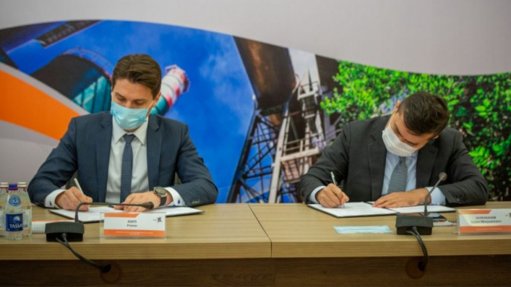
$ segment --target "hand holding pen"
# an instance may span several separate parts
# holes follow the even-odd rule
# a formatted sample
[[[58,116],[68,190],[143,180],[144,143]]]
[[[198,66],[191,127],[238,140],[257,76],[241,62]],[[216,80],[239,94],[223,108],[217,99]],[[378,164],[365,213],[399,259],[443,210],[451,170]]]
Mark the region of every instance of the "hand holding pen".
[[[330,172],[332,183],[328,185],[319,192],[316,196],[317,201],[323,206],[329,208],[343,207],[345,203],[349,201],[349,198],[338,186],[334,173]]]
[[[92,202],[92,198],[85,195],[77,179],[75,177],[74,182],[77,187],[72,187],[64,191],[57,195],[55,199],[56,207],[68,210],[75,210],[78,205],[82,202]],[[80,211],[88,211],[88,205],[83,205],[80,207]]]

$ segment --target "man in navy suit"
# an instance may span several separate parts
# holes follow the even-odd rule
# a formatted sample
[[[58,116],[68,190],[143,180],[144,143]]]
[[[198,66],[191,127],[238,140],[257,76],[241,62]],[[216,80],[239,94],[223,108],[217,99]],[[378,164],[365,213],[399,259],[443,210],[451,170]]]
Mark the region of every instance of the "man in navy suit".
[[[29,184],[28,191],[33,202],[48,207],[74,210],[80,202],[144,203],[151,202],[154,207],[165,206],[194,206],[215,202],[218,191],[202,159],[198,154],[189,136],[187,127],[179,122],[150,114],[151,108],[155,106],[160,96],[161,72],[159,65],[150,56],[136,54],[122,57],[115,67],[112,78],[112,104],[111,111],[92,114],[78,117],[71,120],[67,131],[56,148],[52,151]],[[80,184],[67,189],[63,187],[75,175]],[[127,211],[142,211],[146,208],[134,206],[116,206]],[[181,181],[179,185],[174,185],[176,173]],[[87,210],[87,206],[82,206],[80,210]]]
[[[406,98],[402,103],[398,102],[391,116],[378,117],[365,121],[357,121],[347,124],[331,146],[326,148],[316,163],[301,180],[300,190],[306,201],[320,204],[326,207],[337,207],[348,201],[375,201],[375,207],[394,207],[418,205],[430,200],[428,194],[442,172],[447,173],[447,179],[436,189],[431,192],[431,200],[432,204],[461,205],[472,205],[485,204],[488,196],[488,188],[486,182],[473,162],[462,140],[462,135],[454,129],[446,128],[449,116],[446,102],[440,97],[426,93],[416,93]],[[340,183],[340,186],[333,184],[334,180]]]

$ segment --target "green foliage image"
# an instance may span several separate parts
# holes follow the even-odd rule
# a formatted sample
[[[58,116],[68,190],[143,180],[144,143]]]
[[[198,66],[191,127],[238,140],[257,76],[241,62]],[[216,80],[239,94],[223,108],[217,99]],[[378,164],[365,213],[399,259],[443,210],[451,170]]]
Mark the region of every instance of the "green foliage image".
[[[511,200],[509,188],[511,184],[511,118],[511,73],[505,73],[489,75],[469,76],[432,75],[389,70],[341,61],[338,66],[338,73],[333,77],[336,84],[332,97],[327,97],[322,100],[321,107],[327,114],[339,113],[339,126],[354,120],[362,120],[388,113],[392,110],[395,103],[407,95],[420,91],[424,91],[442,96],[447,101],[451,116],[449,125],[458,130],[464,135],[464,141],[474,162],[488,182],[491,190],[490,196],[492,200]]]

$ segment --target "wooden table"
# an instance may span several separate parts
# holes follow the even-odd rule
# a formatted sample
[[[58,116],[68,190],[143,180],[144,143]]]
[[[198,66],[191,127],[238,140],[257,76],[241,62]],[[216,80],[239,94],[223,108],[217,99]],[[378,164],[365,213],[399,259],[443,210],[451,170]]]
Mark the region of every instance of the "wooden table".
[[[202,206],[203,214],[167,218],[167,239],[112,239],[99,237],[99,223],[85,224],[84,242],[71,242],[74,249],[87,258],[103,263],[112,263],[114,268],[105,278],[100,278],[98,270],[77,260],[65,247],[55,242],[46,242],[44,234],[34,234],[32,239],[19,241],[8,241],[2,238],[0,244],[0,284],[14,285],[18,284],[25,285],[37,284],[44,285],[99,285],[105,280],[119,284],[138,285],[185,285],[208,286],[236,280],[235,276],[251,268],[250,259],[263,258],[270,260],[271,255],[271,243],[247,204],[237,205],[214,205]],[[34,208],[34,219],[57,219],[61,218],[42,208]]]
[[[339,219],[299,204],[289,205],[251,205],[251,208],[271,240],[277,285],[298,286],[382,286],[444,286],[448,285],[469,286],[511,286],[511,235],[499,235],[457,236],[455,226],[447,227],[435,227],[431,236],[423,236],[430,257],[426,272],[422,272],[416,267],[423,254],[414,236],[395,235],[395,216],[360,217]],[[361,225],[388,225],[393,230],[392,234],[337,234],[333,226],[359,226]],[[481,208],[511,208],[511,202],[492,202]],[[455,222],[457,213],[444,213],[449,220]]]
[[[111,263],[114,269],[102,277],[97,270],[77,260],[67,249],[55,242],[46,242],[43,234],[34,234],[32,239],[17,241],[0,240],[0,276],[2,284],[13,285],[97,285],[106,282],[113,282],[120,285],[233,286],[440,286],[454,285],[465,286],[511,285],[511,235],[457,236],[454,227],[435,227],[431,236],[423,236],[430,255],[430,261],[426,272],[420,272],[417,268],[417,263],[422,254],[415,237],[391,234],[339,235],[334,230],[335,225],[388,225],[394,230],[395,216],[385,216],[338,219],[299,204],[280,205],[249,204],[220,204],[200,207],[205,214],[167,218],[168,237],[164,239],[107,239],[99,237],[99,224],[87,224],[83,242],[72,242],[72,246],[85,257],[104,263]],[[58,217],[41,208],[34,208],[34,219],[54,219]],[[488,204],[486,208],[511,207],[511,202],[497,202]],[[446,213],[449,220],[455,220],[455,213]]]

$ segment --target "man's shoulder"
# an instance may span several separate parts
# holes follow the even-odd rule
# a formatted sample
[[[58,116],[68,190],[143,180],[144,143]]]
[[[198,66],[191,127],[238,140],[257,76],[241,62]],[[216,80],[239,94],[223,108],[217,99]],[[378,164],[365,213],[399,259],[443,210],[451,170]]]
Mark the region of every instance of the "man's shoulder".
[[[111,118],[111,114],[108,112],[96,112],[98,113],[94,113],[83,115],[78,116],[73,118],[74,121],[81,123],[89,122],[100,121]]]
[[[152,121],[160,126],[162,126],[166,128],[182,129],[186,129],[187,127],[187,125],[179,121],[161,116],[159,115],[151,115],[151,121]]]
[[[452,142],[453,138],[459,137],[462,138],[463,136],[461,132],[453,128],[449,127],[447,127],[441,132],[438,138],[440,141],[441,142]]]

